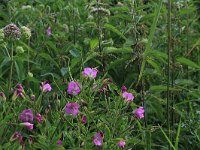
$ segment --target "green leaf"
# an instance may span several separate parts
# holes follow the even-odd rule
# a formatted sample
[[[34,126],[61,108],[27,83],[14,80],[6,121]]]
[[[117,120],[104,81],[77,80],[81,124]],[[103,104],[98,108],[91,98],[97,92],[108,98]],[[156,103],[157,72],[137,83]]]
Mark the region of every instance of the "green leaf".
[[[96,39],[92,39],[90,42],[90,48],[91,50],[95,49],[98,45],[98,42],[99,44],[97,37]]]
[[[178,59],[177,57],[177,61],[184,65],[185,65],[189,66],[193,68],[198,68],[199,70],[200,66],[199,65],[192,61],[184,57],[179,57]]]
[[[23,62],[22,62],[18,60],[19,61],[15,61],[15,66],[18,77],[18,78],[21,83],[23,79],[24,81],[25,76],[24,73]]]
[[[109,30],[110,30],[115,33],[121,37],[126,40],[126,38],[117,28],[110,24],[105,24],[104,27],[105,28]]]
[[[7,64],[9,61],[10,63],[11,58],[10,60],[10,57],[5,57],[3,61],[0,66],[0,68],[1,68]]]
[[[151,86],[150,89],[150,91],[159,91],[157,92],[167,91],[167,86],[161,85],[154,85],[156,86]],[[169,90],[174,91],[179,91],[182,89],[174,88],[169,88]]]
[[[146,59],[146,53],[151,50],[151,46],[152,44],[153,38],[155,31],[159,16],[160,16],[160,12],[162,7],[162,0],[160,0],[159,4],[155,10],[155,17],[153,23],[151,27],[149,36],[148,37],[148,42],[147,42],[143,57],[142,63],[139,76],[138,79],[137,83],[138,85],[140,80],[141,80],[145,67],[147,57]]]
[[[174,150],[177,150],[172,143],[164,131],[160,125],[159,127],[163,134],[166,139],[170,145]]]
[[[175,146],[176,150],[178,150],[178,145],[180,133],[181,127],[181,119],[180,119],[178,128],[176,138]]]
[[[39,56],[49,61],[49,62],[53,62],[56,66],[56,67],[60,68],[59,67],[58,63],[48,54],[46,53],[40,53]]]
[[[132,53],[133,51],[133,49],[131,48],[123,48],[109,47],[105,47],[103,50],[104,53]]]
[[[63,68],[62,66],[61,71],[62,76],[65,76],[68,72],[68,68],[64,67]]]
[[[158,63],[157,63],[154,61],[150,59],[148,59],[147,62],[154,68],[155,68],[158,73],[162,72],[161,71],[161,68]]]
[[[80,51],[79,50],[74,48],[75,49],[73,49],[69,51],[72,56],[76,57],[80,57],[81,55]]]

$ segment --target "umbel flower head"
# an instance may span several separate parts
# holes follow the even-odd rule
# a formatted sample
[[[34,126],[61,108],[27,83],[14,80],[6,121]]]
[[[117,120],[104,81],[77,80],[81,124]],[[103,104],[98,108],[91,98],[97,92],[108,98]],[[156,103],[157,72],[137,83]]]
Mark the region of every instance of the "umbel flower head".
[[[3,28],[3,31],[6,38],[12,40],[16,40],[20,38],[21,36],[21,34],[20,29],[14,24],[12,23],[8,25]]]
[[[66,104],[65,108],[65,112],[66,114],[70,114],[74,116],[77,116],[79,112],[80,105],[76,103],[69,103],[67,104]]]
[[[30,39],[31,35],[31,31],[28,27],[24,26],[21,27],[22,36],[26,38],[26,39]]]

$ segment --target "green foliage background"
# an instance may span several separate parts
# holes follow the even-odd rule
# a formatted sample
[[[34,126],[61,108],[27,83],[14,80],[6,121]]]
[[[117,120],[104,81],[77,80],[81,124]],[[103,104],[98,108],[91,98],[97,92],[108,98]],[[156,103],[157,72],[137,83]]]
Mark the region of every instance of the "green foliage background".
[[[170,140],[175,149],[199,149],[200,137],[200,112],[199,108],[200,100],[200,35],[199,2],[194,0],[172,0],[171,23],[170,22],[172,37],[170,42],[168,39],[168,15],[167,0],[153,0],[149,1],[135,0],[104,0],[100,1],[92,0],[36,0],[32,1],[26,0],[3,0],[0,4],[0,27],[2,28],[12,22],[19,26],[26,26],[31,29],[32,35],[30,40],[20,40],[15,43],[14,49],[18,46],[22,46],[25,51],[24,53],[18,53],[14,50],[14,73],[12,78],[13,84],[22,83],[27,91],[39,95],[39,84],[41,81],[48,80],[54,85],[54,93],[48,94],[47,103],[54,103],[53,99],[60,99],[63,94],[55,94],[65,90],[66,84],[72,78],[78,79],[84,67],[99,67],[101,78],[112,78],[113,84],[110,88],[113,93],[110,96],[111,100],[117,98],[114,93],[124,84],[135,93],[136,98],[135,103],[144,105],[145,109],[145,117],[144,121],[135,123],[136,128],[129,133],[129,146],[126,148],[139,149],[167,149]],[[9,42],[6,46],[5,41],[0,41],[0,89],[9,95],[7,84],[8,86],[9,67],[11,63],[9,56],[7,55],[5,47],[12,48]],[[14,131],[7,132],[5,134],[4,130],[8,130],[5,122],[14,116],[8,114],[2,109],[5,104],[8,108],[10,103],[4,104],[1,103],[0,126],[0,145],[8,148],[11,144],[6,141]],[[49,133],[40,133],[38,142],[32,148],[48,149],[53,142],[47,136],[52,134],[58,122],[55,118],[59,118],[59,114],[52,114],[52,119],[49,124]],[[109,130],[114,128],[115,124],[106,124],[110,118],[111,122],[114,116],[122,117],[118,111],[122,107],[112,101],[107,109],[110,110],[108,120],[103,121],[105,130]],[[74,141],[73,129],[68,133],[64,133],[70,140],[66,144],[68,149],[73,149],[77,148],[77,141]],[[106,108],[100,108],[105,104],[99,101],[94,107],[104,112]],[[45,32],[49,26],[52,28],[52,35],[48,37]],[[125,116],[123,128],[128,127],[130,121]],[[167,118],[168,113],[170,116],[170,131],[168,135]],[[111,137],[115,137],[115,131],[106,131],[111,133],[110,137],[105,137],[108,142]],[[20,113],[23,107],[23,103],[14,107],[20,107],[16,111]],[[167,93],[169,93],[169,109],[167,113]],[[107,145],[103,148],[108,149],[112,149],[115,144]],[[170,55],[168,58],[168,44],[171,43]],[[86,92],[82,94],[85,98],[89,97]],[[31,64],[28,69],[28,61]],[[61,106],[65,104],[61,100]],[[104,120],[105,116],[99,117]],[[33,73],[33,77],[29,74]]]

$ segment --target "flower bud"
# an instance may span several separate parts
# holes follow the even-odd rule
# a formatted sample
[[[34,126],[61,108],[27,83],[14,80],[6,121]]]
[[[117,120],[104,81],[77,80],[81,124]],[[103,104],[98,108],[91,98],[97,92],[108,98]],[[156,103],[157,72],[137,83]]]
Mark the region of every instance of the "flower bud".
[[[33,77],[33,73],[29,72],[28,71],[28,76],[31,77]]]
[[[69,32],[69,28],[67,24],[63,24],[64,31],[67,33]]]
[[[0,92],[0,101],[6,101],[6,97],[4,93],[2,92]]]
[[[24,51],[23,47],[19,46],[16,47],[16,52],[17,54],[21,54],[25,52]]]
[[[24,26],[21,27],[22,36],[26,38],[26,39],[30,39],[31,35],[31,31],[28,27]]]
[[[4,35],[3,29],[0,29],[0,41],[4,41],[3,40],[5,36]]]

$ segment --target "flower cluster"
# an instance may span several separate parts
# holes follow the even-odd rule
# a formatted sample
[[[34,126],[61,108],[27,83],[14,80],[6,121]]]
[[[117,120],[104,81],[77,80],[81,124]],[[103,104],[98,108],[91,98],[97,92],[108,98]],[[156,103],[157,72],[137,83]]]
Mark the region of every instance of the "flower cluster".
[[[6,38],[14,40],[18,39],[22,36],[21,35],[20,29],[14,24],[12,23],[8,25],[3,28],[4,34]]]
[[[20,115],[19,114],[20,123],[21,121],[20,126],[23,126],[30,130],[34,130],[34,123],[38,123],[39,124],[43,122],[43,118],[41,114],[38,113],[34,116],[32,109],[28,108],[30,109],[24,109]],[[81,109],[81,105],[83,105],[76,102],[69,102],[64,106],[64,111],[66,115],[70,115],[74,118],[78,117],[78,120],[82,125],[89,124],[87,116],[82,114]],[[68,83],[68,87],[67,92],[71,97],[72,99],[81,92],[82,88],[82,84],[76,81],[72,81]],[[94,134],[92,138],[92,142],[95,146],[99,147],[103,147],[104,133],[100,131]],[[94,79],[96,78],[98,71],[97,69],[91,68],[85,68],[82,74],[85,78],[86,77]],[[121,89],[122,93],[122,97],[128,102],[133,101],[134,97],[132,93],[127,92],[127,88],[123,85]],[[42,91],[42,94],[44,94],[51,91],[52,89],[51,85],[46,81],[45,82],[41,82],[40,90]],[[141,119],[144,117],[144,108],[140,106],[139,108],[135,109],[133,113],[136,118]],[[21,84],[18,84],[16,89],[15,92],[17,96],[22,97],[24,94],[24,90]],[[13,135],[12,139],[18,139],[20,143],[23,143],[23,136],[17,132]],[[121,140],[115,145],[121,148],[124,148],[126,144],[126,140]],[[57,144],[60,147],[63,143],[61,139],[58,139]],[[113,82],[109,80],[102,81],[106,83],[106,88],[108,84]],[[31,96],[30,100],[35,101],[35,95],[31,95]],[[2,93],[1,91],[0,96],[3,97],[5,96],[3,92]]]

